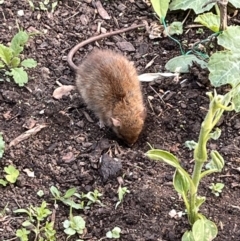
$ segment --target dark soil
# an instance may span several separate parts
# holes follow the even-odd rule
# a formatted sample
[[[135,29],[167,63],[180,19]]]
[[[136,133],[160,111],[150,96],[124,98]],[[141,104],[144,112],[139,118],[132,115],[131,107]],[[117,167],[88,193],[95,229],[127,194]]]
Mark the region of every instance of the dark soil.
[[[97,190],[104,195],[100,198],[105,207],[96,204],[87,210],[74,210],[73,214],[82,216],[86,221],[87,230],[83,240],[98,240],[116,226],[122,229],[120,240],[129,241],[157,240],[172,241],[180,240],[183,233],[189,228],[186,215],[181,218],[171,218],[169,214],[170,210],[184,211],[183,202],[172,188],[173,168],[159,162],[155,162],[145,157],[144,153],[149,150],[148,142],[154,147],[169,151],[176,155],[188,171],[192,173],[193,163],[192,153],[183,146],[186,140],[197,140],[199,129],[208,108],[208,99],[205,93],[211,89],[206,73],[197,67],[192,68],[191,73],[182,75],[180,81],[175,81],[171,78],[161,79],[151,83],[142,83],[145,103],[147,110],[147,117],[144,130],[138,141],[132,148],[128,147],[108,129],[103,130],[99,128],[97,119],[87,108],[76,91],[72,91],[70,95],[59,100],[55,100],[52,95],[58,84],[74,85],[74,74],[66,62],[66,57],[71,48],[78,43],[96,34],[98,21],[108,31],[129,26],[133,23],[141,23],[141,19],[145,19],[148,23],[155,21],[152,10],[142,0],[124,1],[120,4],[116,1],[102,1],[103,6],[110,16],[111,20],[103,20],[97,13],[93,5],[82,0],[60,1],[53,14],[35,9],[31,11],[27,1],[7,0],[0,6],[1,31],[0,42],[6,45],[18,31],[16,21],[21,28],[30,32],[41,32],[30,39],[24,51],[24,58],[31,57],[38,61],[38,66],[28,72],[30,79],[26,87],[20,88],[12,82],[0,82],[0,128],[7,146],[4,155],[0,162],[0,178],[4,177],[3,168],[11,163],[21,172],[16,184],[0,188],[0,211],[8,204],[6,214],[0,220],[0,240],[14,239],[16,231],[27,216],[12,213],[17,209],[40,205],[44,199],[52,212],[55,207],[49,188],[54,184],[62,193],[72,187],[76,187],[79,193]],[[210,142],[209,149],[216,149],[224,156],[226,164],[223,172],[205,178],[200,187],[200,194],[206,196],[207,200],[201,209],[202,213],[217,224],[219,231],[216,241],[233,240],[240,240],[240,178],[239,174],[240,152],[240,125],[239,114],[227,113],[219,125],[222,131],[221,139]],[[165,63],[171,58],[180,55],[179,46],[168,38],[150,40],[144,30],[137,30],[88,45],[78,51],[75,63],[80,62],[94,47],[114,49],[121,52],[134,62],[140,74],[150,72],[163,72]],[[69,207],[59,204],[55,214],[52,218],[58,241],[67,240],[62,223],[69,215]],[[106,154],[121,161],[121,171],[109,176],[100,164],[100,156]],[[34,119],[37,124],[48,124],[41,131],[12,147],[8,146],[11,141],[26,131]],[[184,35],[174,37],[187,46],[211,34],[204,30],[206,36],[196,33],[196,28],[184,29]],[[118,199],[117,192],[120,182],[118,177],[123,177],[123,185],[131,192],[125,196],[122,204],[115,209]],[[217,197],[212,194],[208,186],[212,183],[223,182],[225,186],[221,195]],[[135,51],[123,52],[116,45],[124,39],[135,47]],[[186,13],[179,12],[168,15],[168,22],[183,20]],[[189,15],[186,24],[193,24],[194,16]],[[154,62],[148,69],[144,68],[157,54]],[[29,177],[24,169],[34,172],[35,177]],[[41,198],[36,195],[42,189],[45,195]],[[24,16],[17,16],[18,10],[24,10]],[[76,235],[69,240],[77,240]],[[239,13],[234,19],[240,19]],[[164,96],[159,99],[159,94]]]

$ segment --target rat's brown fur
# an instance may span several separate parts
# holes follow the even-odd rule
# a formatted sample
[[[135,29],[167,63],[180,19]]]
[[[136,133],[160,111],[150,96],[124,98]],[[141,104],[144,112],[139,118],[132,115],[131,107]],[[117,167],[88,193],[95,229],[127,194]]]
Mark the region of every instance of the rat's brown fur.
[[[145,118],[145,111],[140,84],[135,67],[133,65],[127,58],[120,54],[109,50],[95,50],[77,67],[76,85],[82,97],[86,103],[89,109],[91,109],[100,120],[104,124],[111,127],[118,136],[126,141],[130,145],[135,143],[143,127]]]

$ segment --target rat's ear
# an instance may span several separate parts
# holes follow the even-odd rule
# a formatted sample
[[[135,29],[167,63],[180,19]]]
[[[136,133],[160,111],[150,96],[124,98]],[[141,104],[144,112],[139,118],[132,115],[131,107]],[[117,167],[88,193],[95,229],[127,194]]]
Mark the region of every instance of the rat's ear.
[[[111,120],[114,127],[120,127],[121,125],[121,123],[118,119],[111,117]]]

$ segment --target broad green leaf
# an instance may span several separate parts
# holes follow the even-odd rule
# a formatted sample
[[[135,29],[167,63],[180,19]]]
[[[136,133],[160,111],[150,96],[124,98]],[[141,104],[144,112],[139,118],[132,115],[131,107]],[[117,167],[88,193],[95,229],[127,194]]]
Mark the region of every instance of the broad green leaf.
[[[199,219],[194,223],[192,228],[192,232],[194,239],[194,241],[211,241],[216,237],[218,232],[217,227],[212,221],[205,219]]]
[[[5,142],[4,142],[2,134],[0,132],[0,157],[1,159],[4,153],[5,146]]]
[[[77,233],[82,234],[85,228],[85,223],[84,219],[80,216],[74,216],[71,221],[71,227],[77,231]]]
[[[210,58],[208,64],[208,68],[210,72],[209,77],[211,83],[214,87],[218,87],[224,85],[229,84],[233,87],[237,85],[239,83],[240,79],[240,56],[239,52],[237,53],[232,53],[231,51],[225,50],[227,51],[220,51],[213,54]]]
[[[152,5],[155,12],[156,12],[160,19],[160,21],[166,17],[166,14],[168,10],[169,6],[169,4],[170,0],[151,0]]]
[[[6,178],[8,182],[13,183],[15,183],[19,175],[19,172],[14,166],[10,165],[9,166],[4,168],[4,171],[8,174],[4,176],[6,177],[4,178]]]
[[[210,10],[214,5],[214,3],[209,4],[205,7],[203,9],[203,5],[210,1],[208,0],[176,0],[172,0],[172,1],[169,6],[170,10],[176,10],[183,9],[181,10],[193,9],[196,14],[199,14],[206,11]]]
[[[199,15],[195,18],[194,22],[198,22],[205,26],[206,27],[210,29],[214,32],[218,32],[219,31],[220,21],[220,16],[216,15],[211,12],[207,12],[209,13],[206,13]]]
[[[70,226],[70,221],[69,220],[65,220],[63,223],[63,227],[65,228],[69,228]]]
[[[8,72],[8,76],[9,75],[13,76],[13,78],[16,84],[17,84],[21,87],[28,82],[28,76],[27,72],[22,68],[24,67],[18,67],[20,68],[15,68],[11,69],[11,72]]]
[[[188,190],[189,190],[190,185],[189,181],[189,177],[187,177],[182,173],[180,172],[182,171],[176,170],[174,175],[173,182],[174,187],[176,191],[182,195],[187,195]]]
[[[71,236],[77,233],[76,232],[74,229],[73,229],[69,227],[69,228],[64,229],[64,233],[65,233],[70,236]]]
[[[239,55],[240,49],[240,26],[229,26],[223,33],[219,35],[217,39],[218,39],[218,44],[224,47],[225,48],[230,50],[235,53],[237,51]],[[239,62],[239,57],[238,60]]]
[[[21,58],[15,57],[13,59],[12,57],[11,63],[11,67],[14,68],[18,67],[20,63],[21,60],[19,59]]]
[[[163,161],[172,166],[176,168],[179,168],[180,166],[179,160],[172,154],[166,151],[156,149],[152,149],[150,150],[145,154],[149,157],[149,158],[155,160],[159,161]]]
[[[176,34],[179,35],[183,33],[183,26],[182,22],[174,21],[176,22],[172,22],[169,27],[168,29],[169,29],[168,33],[170,34],[168,35],[172,35]]]
[[[7,47],[2,44],[0,44],[0,58],[2,61],[3,62],[8,66],[10,65],[12,57],[13,57],[13,54],[11,49]]]
[[[37,62],[33,59],[31,58],[27,58],[29,59],[26,59],[21,62],[21,66],[25,67],[26,68],[33,68],[37,66]]]
[[[23,47],[27,42],[29,38],[29,36],[25,31],[21,31],[21,30],[12,38],[10,46],[11,50],[12,48],[13,54],[14,56],[18,56],[23,50]]]
[[[188,73],[189,71],[189,67],[191,67],[193,63],[193,61],[196,62],[201,65],[202,68],[206,68],[207,67],[207,63],[204,61],[199,59],[194,55],[180,55],[182,56],[178,56],[171,59],[166,63],[165,68],[169,71],[173,72]]]
[[[69,198],[76,192],[76,188],[72,188],[68,190],[67,191],[63,197],[65,198]]]
[[[234,105],[234,108],[236,112],[240,112],[240,84],[239,87],[238,85],[236,89],[235,87],[233,94],[234,92],[233,96],[232,101]],[[0,145],[1,147],[1,143]]]
[[[240,8],[240,1],[238,0],[229,0],[230,3],[236,8]]]
[[[194,239],[191,231],[186,231],[182,237],[181,241],[196,241]]]
[[[5,186],[6,186],[8,182],[2,179],[0,179],[0,185]]]

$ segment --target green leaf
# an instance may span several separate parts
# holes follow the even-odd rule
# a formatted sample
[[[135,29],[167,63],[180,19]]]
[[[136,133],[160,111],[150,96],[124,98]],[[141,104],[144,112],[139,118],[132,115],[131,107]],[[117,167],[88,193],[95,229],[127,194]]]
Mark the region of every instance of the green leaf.
[[[194,150],[196,148],[197,144],[195,141],[191,140],[192,141],[187,141],[185,142],[185,146],[190,150]]]
[[[51,186],[50,189],[51,194],[56,198],[60,198],[60,193],[58,189],[54,186]]]
[[[8,182],[2,179],[0,179],[0,185],[5,186],[6,186]]]
[[[12,49],[13,53],[14,56],[18,56],[23,50],[23,47],[27,42],[29,38],[29,35],[24,31],[20,30],[12,39],[11,41],[10,48]]]
[[[226,50],[226,51],[217,52],[213,54],[212,55],[209,60],[208,64],[208,68],[210,72],[209,77],[211,83],[214,87],[218,87],[224,85],[229,84],[233,87],[234,87],[239,84],[240,76],[240,56],[239,52],[237,53],[233,53],[230,51]]]
[[[182,56],[178,56],[171,59],[166,63],[165,68],[170,71],[173,72],[188,73],[189,71],[189,67],[191,67],[193,63],[193,61],[199,63],[202,68],[206,68],[207,67],[207,63],[204,61],[199,59],[194,55],[180,55]]]
[[[21,62],[21,66],[25,67],[26,68],[33,68],[37,66],[37,62],[33,59],[31,58],[27,58],[29,59],[26,59]]]
[[[47,11],[48,10],[46,6],[43,4],[45,3],[39,2],[39,6],[42,11]]]
[[[30,216],[30,212],[28,210],[24,209],[18,209],[12,212],[17,213],[25,213],[29,216]]]
[[[198,211],[201,205],[205,202],[206,198],[206,197],[197,196],[196,199],[196,201],[195,206],[197,211]]]
[[[218,39],[218,44],[229,50],[230,50],[233,52],[240,52],[240,26],[229,26],[226,30],[222,32],[223,33],[219,35],[217,39]]]
[[[39,197],[43,197],[44,195],[44,194],[43,190],[39,190],[37,193],[37,194]]]
[[[69,228],[70,226],[70,221],[69,220],[65,220],[63,223],[63,227],[65,228]]]
[[[215,128],[217,129],[213,132],[209,134],[210,136],[213,140],[217,140],[220,136],[221,134],[221,130],[219,128]]]
[[[211,3],[207,5],[207,6],[203,8],[202,6],[206,3],[210,1],[206,0],[173,0],[172,1],[169,6],[170,10],[176,10],[183,9],[181,10],[193,9],[196,14],[198,14],[209,10],[213,7],[214,3]]]
[[[186,231],[182,237],[181,241],[195,241],[193,237],[193,235],[191,231]]]
[[[152,5],[155,12],[156,12],[160,19],[160,21],[166,17],[166,14],[168,10],[169,6],[169,4],[170,0],[151,0]]]
[[[232,101],[234,105],[234,108],[236,112],[240,112],[240,85],[238,85],[237,88],[234,89]],[[1,147],[1,143],[0,145]]]
[[[71,228],[75,229],[78,232],[76,233],[82,234],[85,228],[85,223],[84,219],[80,216],[75,216],[71,219],[70,223],[71,221]]]
[[[172,154],[166,151],[156,149],[152,149],[150,150],[146,153],[147,157],[149,157],[151,159],[159,161],[163,161],[176,168],[179,168],[180,166],[179,160]]]
[[[9,166],[4,168],[4,171],[9,175],[5,175],[5,179],[6,178],[8,182],[13,183],[15,183],[19,175],[19,172],[14,166],[10,165]]]
[[[64,228],[64,233],[68,234],[67,235],[71,236],[75,234],[76,234],[76,230],[75,230],[71,228],[66,228],[65,230]]]
[[[240,1],[238,0],[229,0],[230,3],[236,8],[240,8]]]
[[[188,190],[189,190],[190,185],[189,180],[189,178],[187,177],[177,169],[175,172],[173,180],[173,184],[176,191],[182,195],[187,195]]]
[[[7,47],[2,44],[0,44],[0,59],[8,66],[10,65],[12,57],[13,57],[13,54],[11,49]]]
[[[17,84],[21,87],[28,82],[28,76],[27,72],[22,68],[24,67],[20,67],[18,68],[12,68],[10,72],[6,73],[9,75],[14,77],[13,78],[16,84]]]
[[[114,239],[120,238],[120,234],[121,230],[119,227],[114,227],[112,230],[112,238],[116,238]]]
[[[216,15],[211,12],[207,12],[209,13],[206,13],[199,15],[195,18],[194,22],[198,22],[205,26],[206,27],[210,29],[214,32],[218,32],[219,31],[220,21],[220,16]]]
[[[212,150],[210,154],[211,158],[212,158],[210,163],[211,163],[210,167],[212,168],[210,169],[215,169],[219,172],[221,172],[224,166],[225,162],[224,163],[224,158],[222,157],[218,151]]]
[[[68,190],[67,191],[63,197],[67,199],[68,198],[69,198],[74,195],[75,191],[76,193],[76,188],[72,188]]]
[[[20,238],[20,241],[28,241],[29,239],[28,238],[28,234],[30,234],[30,231],[26,230],[28,229],[23,228],[22,229],[18,229],[16,232],[16,237]]]
[[[28,227],[32,226],[32,223],[28,220],[27,220],[23,222],[22,225],[24,227]]]
[[[21,58],[15,57],[13,59],[12,57],[11,63],[12,64],[10,64],[12,68],[15,68],[19,66],[21,60],[19,59]]]
[[[217,227],[212,221],[205,219],[199,219],[193,224],[192,231],[193,236],[194,240],[195,241],[210,241],[214,239],[216,237],[218,232]]]
[[[168,29],[169,29],[168,33],[170,34],[168,35],[175,35],[173,34],[179,35],[183,33],[183,26],[182,22],[174,21],[176,22],[172,22],[169,27]]]
[[[3,62],[1,60],[0,62],[0,68],[4,68],[5,66]]]
[[[2,134],[0,132],[0,157],[1,159],[4,153],[5,147],[5,142],[4,142]]]
[[[53,13],[55,10],[58,4],[58,1],[52,3],[52,7],[51,12]]]

